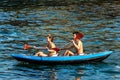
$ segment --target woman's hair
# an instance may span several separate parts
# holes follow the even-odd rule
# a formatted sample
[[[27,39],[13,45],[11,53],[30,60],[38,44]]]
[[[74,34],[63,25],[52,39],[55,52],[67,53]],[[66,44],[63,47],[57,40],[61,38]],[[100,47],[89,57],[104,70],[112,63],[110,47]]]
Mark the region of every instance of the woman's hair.
[[[51,38],[52,43],[54,39],[54,37],[52,34],[48,34],[48,37]]]

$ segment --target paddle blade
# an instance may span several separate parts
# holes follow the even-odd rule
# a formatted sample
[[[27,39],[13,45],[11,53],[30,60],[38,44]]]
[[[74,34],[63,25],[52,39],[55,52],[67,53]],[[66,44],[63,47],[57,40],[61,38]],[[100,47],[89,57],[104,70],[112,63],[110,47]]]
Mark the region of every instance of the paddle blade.
[[[24,50],[30,49],[32,47],[28,44],[24,44]]]

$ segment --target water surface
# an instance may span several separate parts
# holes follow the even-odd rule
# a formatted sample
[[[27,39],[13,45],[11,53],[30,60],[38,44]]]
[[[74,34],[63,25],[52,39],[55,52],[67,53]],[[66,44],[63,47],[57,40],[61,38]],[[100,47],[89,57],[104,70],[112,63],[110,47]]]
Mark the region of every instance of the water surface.
[[[1,64],[0,73],[0,79],[3,80],[17,80],[15,79],[24,80],[59,80],[113,80],[120,80],[120,63],[118,62],[120,58],[119,50],[120,46],[120,11],[120,6],[119,1],[116,0],[112,1],[98,1],[91,0],[91,2],[77,1],[71,1],[58,2],[48,1],[50,2],[32,0],[28,2],[22,1],[9,2],[5,0],[0,1],[0,2],[1,3],[3,4],[0,6],[0,66]],[[11,58],[11,54],[14,53],[22,54],[23,53],[32,55],[36,52],[38,51],[34,50],[23,50],[23,46],[25,42],[27,42],[32,45],[40,46],[44,46],[45,43],[46,45],[46,38],[45,36],[50,33],[54,34],[55,38],[55,43],[56,43],[58,47],[63,47],[63,45],[67,44],[72,38],[72,32],[74,31],[78,31],[83,32],[85,36],[82,40],[82,41],[84,45],[84,52],[87,54],[105,51],[109,51],[110,50],[114,52],[111,56],[102,62],[91,64],[87,64],[65,65],[57,65],[53,66],[47,65],[36,65],[25,63],[21,63]],[[64,52],[63,50],[61,54]]]

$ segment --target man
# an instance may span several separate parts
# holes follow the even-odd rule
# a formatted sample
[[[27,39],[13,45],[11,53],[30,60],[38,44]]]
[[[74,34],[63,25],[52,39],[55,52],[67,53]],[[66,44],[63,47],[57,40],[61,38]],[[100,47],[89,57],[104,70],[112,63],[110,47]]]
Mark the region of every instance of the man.
[[[71,40],[72,43],[67,47],[65,48],[68,49],[75,47],[73,48],[75,48],[75,52],[69,51],[71,50],[66,50],[64,54],[62,55],[67,56],[79,55],[83,55],[83,45],[81,40],[79,39],[83,38],[84,35],[81,33],[77,32],[73,32],[73,40]]]

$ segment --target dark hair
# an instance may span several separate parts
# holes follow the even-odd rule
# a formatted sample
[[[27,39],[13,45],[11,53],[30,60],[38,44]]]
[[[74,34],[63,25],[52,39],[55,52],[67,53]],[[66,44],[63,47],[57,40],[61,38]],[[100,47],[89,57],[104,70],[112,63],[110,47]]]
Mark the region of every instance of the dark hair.
[[[76,34],[76,39],[80,39],[84,37],[84,34],[80,32],[76,32],[78,31],[72,33],[75,34]]]
[[[75,31],[77,32],[73,32],[73,34],[79,34],[79,32]]]

